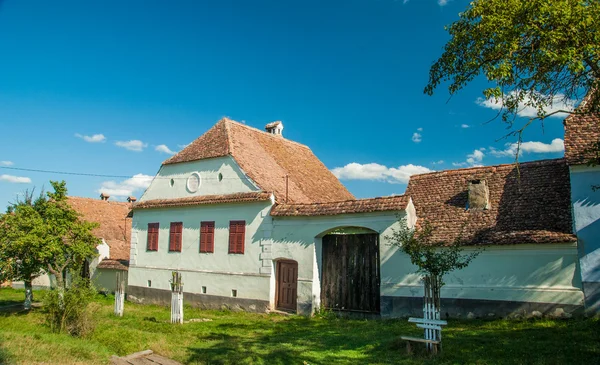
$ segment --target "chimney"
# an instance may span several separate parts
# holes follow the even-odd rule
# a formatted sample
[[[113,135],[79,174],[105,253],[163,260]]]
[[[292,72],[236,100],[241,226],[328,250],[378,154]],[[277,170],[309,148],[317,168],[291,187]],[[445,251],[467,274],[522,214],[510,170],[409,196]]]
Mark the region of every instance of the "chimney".
[[[127,199],[127,200],[129,203],[133,203],[137,201],[136,197],[132,196],[129,196]]]
[[[273,121],[275,122],[268,123],[265,127],[266,132],[267,132],[274,135],[281,136],[282,138],[283,124],[281,121]]]
[[[486,210],[490,208],[489,197],[489,189],[485,180],[471,180],[468,184],[468,196],[467,209],[471,211],[475,211]]]
[[[110,197],[110,195],[103,193],[102,194],[101,192],[100,199],[104,201],[108,201],[108,200]]]

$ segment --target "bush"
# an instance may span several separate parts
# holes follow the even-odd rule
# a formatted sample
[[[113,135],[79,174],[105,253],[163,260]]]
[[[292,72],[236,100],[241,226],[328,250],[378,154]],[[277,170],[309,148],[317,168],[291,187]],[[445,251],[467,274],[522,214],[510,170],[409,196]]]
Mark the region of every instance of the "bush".
[[[84,337],[90,334],[94,331],[95,325],[93,317],[94,313],[98,311],[99,305],[93,302],[96,295],[96,291],[89,281],[84,279],[75,279],[70,286],[65,289],[63,293],[58,289],[53,289],[45,293],[43,300],[47,323],[53,332],[65,332],[75,336]]]

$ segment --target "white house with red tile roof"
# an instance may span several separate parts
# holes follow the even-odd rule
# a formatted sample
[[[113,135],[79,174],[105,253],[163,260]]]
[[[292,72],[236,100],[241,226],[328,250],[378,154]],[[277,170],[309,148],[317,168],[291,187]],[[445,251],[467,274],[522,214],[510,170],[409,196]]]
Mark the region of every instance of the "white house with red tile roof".
[[[172,270],[182,272],[186,302],[206,308],[238,308],[260,312],[276,309],[308,314],[322,306],[337,310],[368,313],[385,316],[421,314],[422,285],[408,257],[389,245],[388,237],[402,218],[411,226],[424,219],[437,222],[441,240],[450,240],[466,223],[469,245],[486,245],[487,249],[469,268],[449,275],[443,291],[443,306],[449,315],[504,315],[512,313],[567,313],[580,311],[583,303],[575,238],[572,233],[569,200],[568,168],[562,159],[521,165],[522,180],[515,180],[516,169],[511,165],[441,172],[412,177],[406,195],[371,199],[355,199],[307,147],[283,138],[281,122],[269,124],[264,132],[224,118],[182,151],[165,161],[149,187],[133,208],[128,298],[137,302],[166,304],[170,302],[170,280]]]

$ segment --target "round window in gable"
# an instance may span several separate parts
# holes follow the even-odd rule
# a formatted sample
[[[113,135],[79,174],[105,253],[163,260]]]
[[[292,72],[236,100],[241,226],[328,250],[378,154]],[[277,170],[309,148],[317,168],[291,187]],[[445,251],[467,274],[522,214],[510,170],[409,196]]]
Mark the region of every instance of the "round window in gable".
[[[199,174],[195,172],[191,174],[187,180],[187,190],[191,193],[193,193],[197,192],[201,185],[201,178]]]
[[[218,176],[218,181],[221,182],[223,178],[223,177],[222,173],[219,173]]]
[[[170,179],[170,182],[169,183],[172,188],[174,185],[174,179]]]

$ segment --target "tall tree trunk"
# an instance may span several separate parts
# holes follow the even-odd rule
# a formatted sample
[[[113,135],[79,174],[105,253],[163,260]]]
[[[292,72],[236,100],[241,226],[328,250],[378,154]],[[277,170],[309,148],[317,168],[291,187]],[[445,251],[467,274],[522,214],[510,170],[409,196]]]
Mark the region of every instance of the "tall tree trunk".
[[[32,284],[32,280],[30,277],[29,279],[24,281],[25,292],[25,296],[24,309],[26,310],[30,310],[32,306],[33,298]]]

